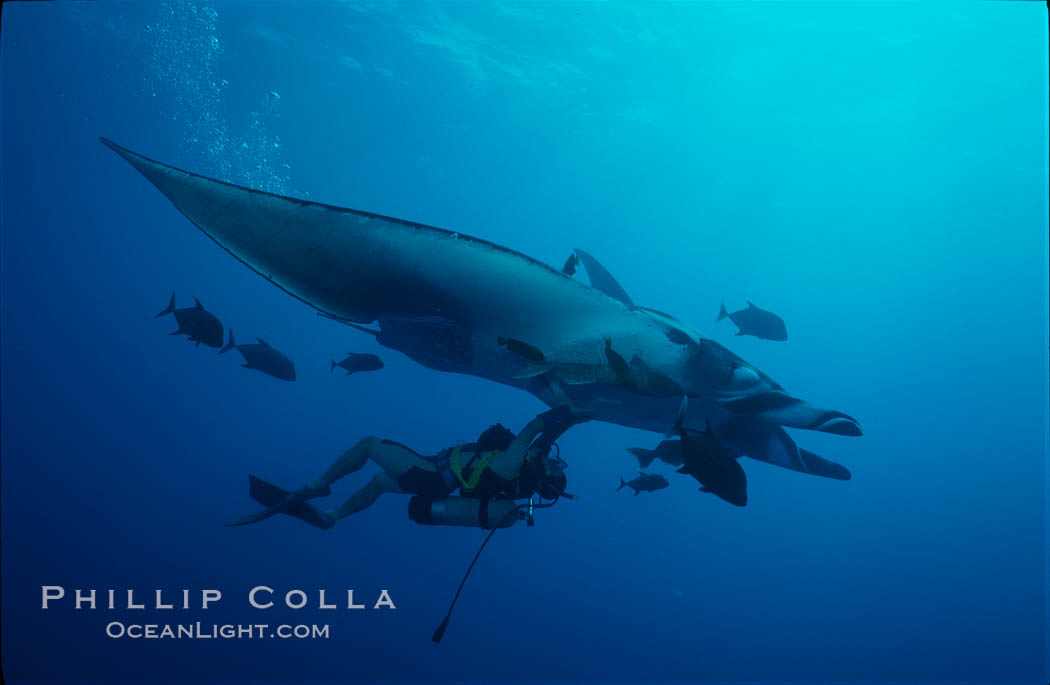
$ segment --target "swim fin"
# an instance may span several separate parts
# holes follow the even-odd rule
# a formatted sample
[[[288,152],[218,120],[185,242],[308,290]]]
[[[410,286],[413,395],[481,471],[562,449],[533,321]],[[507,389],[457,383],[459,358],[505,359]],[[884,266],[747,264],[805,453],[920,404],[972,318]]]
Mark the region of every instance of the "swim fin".
[[[292,493],[250,474],[249,479],[249,494],[254,500],[268,508],[264,510],[238,518],[226,524],[228,526],[236,526],[256,523],[276,514],[281,513],[295,517],[319,528],[326,530],[334,525],[334,519],[328,514],[318,509],[304,500],[293,499],[289,502],[289,497]]]

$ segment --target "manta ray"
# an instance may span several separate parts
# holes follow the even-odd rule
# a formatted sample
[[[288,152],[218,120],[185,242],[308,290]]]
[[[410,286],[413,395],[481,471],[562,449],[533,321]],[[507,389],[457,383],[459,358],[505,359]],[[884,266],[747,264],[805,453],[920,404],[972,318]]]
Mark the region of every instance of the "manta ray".
[[[568,404],[600,421],[664,433],[670,428],[684,395],[690,398],[684,425],[701,429],[710,423],[725,443],[743,455],[793,470],[841,479],[850,478],[848,469],[796,446],[784,426],[852,436],[862,435],[858,421],[841,412],[817,407],[792,395],[765,374],[692,326],[671,315],[633,303],[609,272],[585,251],[575,250],[591,279],[591,285],[530,257],[478,237],[377,214],[267,193],[201,176],[157,162],[104,139],[100,140],[149,180],[187,219],[247,267],[324,315],[373,335],[380,345],[399,351],[429,369],[473,375],[525,390],[552,407]]]

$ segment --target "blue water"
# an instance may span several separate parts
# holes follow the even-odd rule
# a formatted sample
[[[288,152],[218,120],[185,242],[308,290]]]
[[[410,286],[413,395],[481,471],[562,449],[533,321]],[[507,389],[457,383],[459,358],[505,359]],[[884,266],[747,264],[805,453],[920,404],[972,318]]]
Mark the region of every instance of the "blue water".
[[[1046,6],[1040,2],[930,3],[143,3],[5,3],[2,32],[2,506],[3,674],[9,683],[41,679],[269,681],[1048,681],[1047,560],[1048,323]],[[397,495],[323,533],[287,516],[233,530],[221,524],[251,510],[246,474],[297,488],[365,434],[386,436],[430,454],[499,420],[516,430],[544,407],[531,395],[479,379],[430,371],[311,310],[246,269],[200,233],[136,172],[96,141],[100,134],[163,162],[252,187],[442,226],[502,244],[558,267],[575,246],[597,255],[635,300],[692,322],[800,396],[859,417],[863,438],[791,431],[800,445],[850,468],[850,482],[819,478],[744,459],[751,500],[743,510],[697,491],[695,482],[659,465],[672,487],[636,497],[613,487],[638,469],[625,447],[655,445],[657,435],[595,422],[573,429],[559,443],[578,502],[566,502],[494,537],[478,563],[441,645],[429,641],[483,532],[416,526]],[[183,307],[196,295],[246,342],[257,334],[296,360],[299,379],[288,384],[239,367],[237,359],[171,336],[174,321],[154,318],[174,289]],[[328,624],[329,639],[132,640],[105,636],[108,622]],[[224,599],[207,610],[75,610],[69,598],[41,610],[43,585],[137,591],[137,602],[156,590],[220,588]],[[722,299],[735,311],[748,299],[785,317],[791,338],[783,344],[736,336],[730,322],[713,323]],[[256,585],[311,593],[307,609],[251,609],[246,595]],[[329,359],[349,351],[377,353],[387,368],[349,377],[328,373]],[[373,602],[387,588],[397,610],[320,610],[315,592]],[[373,474],[373,466],[336,484],[331,507]]]

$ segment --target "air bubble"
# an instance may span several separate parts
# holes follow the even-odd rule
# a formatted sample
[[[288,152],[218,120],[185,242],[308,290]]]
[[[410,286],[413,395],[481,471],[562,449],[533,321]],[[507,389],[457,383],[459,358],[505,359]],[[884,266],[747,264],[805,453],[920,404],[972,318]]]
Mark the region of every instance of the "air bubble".
[[[201,173],[239,184],[285,194],[289,166],[281,163],[279,155],[283,147],[279,138],[269,130],[278,121],[281,96],[277,90],[261,90],[254,111],[229,114],[231,107],[223,95],[230,84],[228,79],[219,77],[217,66],[224,49],[217,21],[219,13],[202,0],[162,0],[157,7],[155,20],[145,25],[150,37],[143,42],[145,74],[141,93],[157,106],[156,117],[171,120],[178,127],[188,152],[198,159],[185,161]]]

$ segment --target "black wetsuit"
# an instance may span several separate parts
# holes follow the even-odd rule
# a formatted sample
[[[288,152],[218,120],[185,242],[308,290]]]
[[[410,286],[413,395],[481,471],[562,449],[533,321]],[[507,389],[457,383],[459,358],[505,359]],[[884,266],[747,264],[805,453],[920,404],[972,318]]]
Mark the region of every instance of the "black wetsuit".
[[[522,454],[522,467],[519,477],[511,479],[505,478],[491,468],[485,468],[473,489],[462,491],[461,495],[485,499],[490,499],[502,496],[514,499],[529,496],[536,484],[537,476],[529,465],[529,455],[534,453],[546,455],[555,441],[578,420],[564,406],[542,413],[543,428],[540,434]],[[431,457],[426,457],[397,442],[385,439],[381,442],[399,447],[435,465],[434,470],[413,466],[397,477],[398,486],[406,493],[431,496],[446,496],[462,486],[451,473],[449,458],[454,448],[449,448]],[[478,451],[476,443],[467,443],[459,447],[463,467],[462,478],[469,480],[477,463],[483,457]]]

